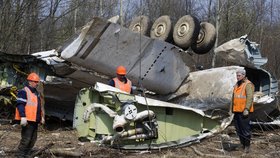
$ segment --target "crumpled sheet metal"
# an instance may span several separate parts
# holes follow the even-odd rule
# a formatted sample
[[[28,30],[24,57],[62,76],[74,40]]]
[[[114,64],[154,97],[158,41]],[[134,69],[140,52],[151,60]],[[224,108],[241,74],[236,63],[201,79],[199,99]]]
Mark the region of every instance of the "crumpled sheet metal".
[[[139,81],[139,77],[141,80],[141,84],[145,87],[149,87],[149,90],[156,92],[159,94],[166,94],[174,92],[178,88],[188,75],[190,71],[189,65],[194,65],[194,60],[182,60],[187,58],[191,59],[190,55],[186,53],[180,53],[181,50],[177,47],[169,43],[137,34],[117,24],[110,23],[106,20],[96,17],[94,17],[92,22],[85,26],[78,37],[61,52],[61,57],[70,62],[83,67],[94,71],[106,76],[112,77],[115,76],[115,68],[119,65],[124,65],[127,69],[127,76],[133,83],[135,86]]]
[[[223,44],[216,48],[215,48],[214,52],[216,53],[217,57],[221,58],[229,62],[231,62],[237,65],[242,65],[247,67],[256,68],[260,68],[260,66],[265,64],[266,62],[267,64],[267,58],[262,57],[260,52],[258,48],[258,44],[254,42],[252,42],[247,39],[247,35],[242,36],[242,37],[231,40]]]
[[[243,69],[243,67],[235,66],[231,66],[227,67],[222,67],[193,72],[191,72],[188,78],[178,90],[175,94],[178,98],[177,102],[182,105],[203,110],[218,109],[224,109],[230,104],[232,95],[233,88],[237,80],[235,74],[238,69]]]
[[[246,63],[247,61],[247,59],[244,52],[245,52],[245,44],[240,42],[239,38],[237,38],[229,41],[221,45],[214,50],[214,51],[218,57],[220,57],[226,60],[227,61],[235,63]]]
[[[163,108],[167,107],[168,108],[177,109],[181,111],[185,111],[188,115],[181,115],[183,113],[176,113],[180,115],[172,116],[174,117],[165,125],[164,120],[167,119],[161,116],[165,115],[159,111],[157,119],[159,125],[158,129],[161,134],[157,141],[154,140],[149,143],[143,143],[143,144],[136,142],[122,144],[121,146],[113,146],[118,144],[113,144],[112,147],[135,150],[154,149],[159,149],[173,147],[181,147],[189,145],[200,142],[200,140],[206,138],[222,131],[230,124],[232,120],[232,116],[220,120],[216,120],[216,119],[204,114],[204,112],[200,110],[186,107],[179,105],[160,101],[139,96],[131,96],[138,104],[145,105],[149,105],[149,107],[154,108],[155,112],[157,111],[157,108]],[[189,130],[193,132],[187,133],[190,135],[184,135],[178,139],[168,135],[171,129],[167,130],[166,128],[177,128],[181,129],[180,122],[184,118],[191,119],[187,117],[195,118],[197,119],[187,126],[185,122],[184,130]],[[125,99],[126,94],[115,88],[101,83],[97,83],[94,88],[97,91],[102,95],[110,93],[119,96],[117,97],[121,100],[123,94]],[[86,134],[87,133],[82,130],[86,130],[87,127],[85,127],[80,124],[82,120],[74,120],[74,126],[82,134],[79,136],[91,136]],[[75,107],[76,114],[81,113],[82,109],[88,107],[81,106],[78,103],[76,109]],[[197,130],[194,126],[203,126],[201,130],[198,134],[192,134],[194,131],[191,130]],[[101,129],[96,129],[100,127],[96,125],[95,130],[99,130],[99,133],[105,132]],[[182,117],[182,119],[175,119],[176,116]],[[167,140],[163,141],[161,137],[168,138]],[[179,121],[179,122],[172,122],[173,119]],[[76,118],[81,118],[77,114]],[[174,124],[170,126],[168,123]],[[216,122],[214,127],[213,124],[214,122]],[[175,133],[181,131],[174,131]],[[197,113],[194,115],[193,114],[193,112]],[[166,134],[168,137],[163,136]],[[82,99],[81,102],[85,102]],[[203,132],[201,131],[206,130]]]
[[[198,109],[187,107],[183,107],[179,105],[167,102],[165,102],[158,100],[153,99],[135,95],[135,99],[138,103],[143,104],[148,104],[150,106],[166,107],[175,108],[179,108],[193,111],[203,116],[205,116],[204,112]],[[94,89],[100,92],[112,91],[122,93],[127,93],[125,92],[120,90],[120,89],[104,84],[97,82],[94,87]]]

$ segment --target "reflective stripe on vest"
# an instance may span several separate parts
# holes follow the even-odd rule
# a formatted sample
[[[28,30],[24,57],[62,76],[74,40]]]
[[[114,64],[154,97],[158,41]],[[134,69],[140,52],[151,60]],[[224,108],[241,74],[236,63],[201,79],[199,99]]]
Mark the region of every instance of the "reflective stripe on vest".
[[[37,109],[38,105],[38,98],[36,94],[32,93],[28,87],[24,87],[24,91],[26,92],[27,98],[26,104],[25,107],[25,114],[28,121],[31,121],[36,122]],[[18,109],[16,108],[15,120],[20,120],[21,117],[20,116]]]
[[[249,81],[247,80],[239,86],[235,85],[233,93],[234,93],[233,100],[233,112],[243,112],[246,107],[246,89],[245,91],[247,84],[253,84]],[[254,108],[253,107],[253,101],[252,104],[250,108],[250,112],[253,112]]]
[[[116,76],[114,79],[113,77],[113,79],[115,83],[115,87],[130,94],[131,92],[131,87],[132,85],[130,80],[128,78],[126,83],[121,82]]]

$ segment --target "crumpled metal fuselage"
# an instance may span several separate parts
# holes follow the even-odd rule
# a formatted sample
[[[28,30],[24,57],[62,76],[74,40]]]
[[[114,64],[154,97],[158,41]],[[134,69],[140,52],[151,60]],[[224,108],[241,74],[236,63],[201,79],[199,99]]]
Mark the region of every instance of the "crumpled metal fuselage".
[[[195,63],[190,54],[169,43],[150,38],[133,32],[119,25],[97,17],[96,17],[82,29],[80,35],[76,36],[73,41],[67,42],[59,52],[56,50],[34,53],[33,56],[6,55],[2,55],[0,60],[3,68],[9,65],[11,71],[2,70],[3,74],[8,75],[9,82],[4,81],[7,77],[1,78],[1,83],[7,87],[15,83],[21,85],[25,77],[19,77],[22,81],[18,82],[12,81],[18,79],[19,73],[14,73],[16,69],[12,65],[23,63],[30,66],[25,66],[24,71],[34,71],[40,73],[45,80],[45,94],[47,103],[46,110],[50,115],[65,119],[72,120],[74,105],[75,107],[75,97],[81,88],[92,86],[97,82],[108,83],[108,80],[115,76],[115,67],[121,64],[126,66],[128,70],[128,78],[131,79],[134,86],[141,82],[141,86],[150,91],[155,92],[150,96],[156,99],[166,101],[189,107],[196,108],[208,113],[219,113],[227,114],[229,105],[231,102],[231,95],[233,87],[236,81],[235,74],[236,70],[243,67],[247,72],[248,78],[255,84],[256,90],[255,97],[256,109],[262,112],[255,117],[263,116],[260,120],[265,120],[271,111],[276,108],[274,103],[275,97],[278,91],[278,83],[272,75],[261,67],[267,60],[261,56],[256,44],[249,41],[246,36],[230,41],[215,49],[218,57],[220,56],[240,66],[234,66],[220,67],[192,72]],[[37,69],[41,62],[45,65],[43,69]],[[52,72],[51,76],[47,76],[45,72]]]
[[[211,116],[205,114],[203,111],[174,104],[135,95],[131,95],[121,91],[113,87],[99,83],[97,83],[94,87],[82,89],[77,97],[73,125],[77,130],[80,138],[84,138],[95,141],[102,144],[125,149],[158,149],[168,147],[176,147],[188,145],[198,141],[208,136],[212,135],[225,129],[231,122],[230,118],[223,119],[223,120],[211,118]]]

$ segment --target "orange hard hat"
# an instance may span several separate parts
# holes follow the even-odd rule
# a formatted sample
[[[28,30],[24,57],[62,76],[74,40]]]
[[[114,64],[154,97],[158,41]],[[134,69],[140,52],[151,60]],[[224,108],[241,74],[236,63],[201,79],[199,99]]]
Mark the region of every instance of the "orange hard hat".
[[[38,81],[40,81],[40,77],[35,73],[33,72],[28,75],[27,80],[32,81],[40,82]]]
[[[126,75],[126,68],[123,66],[118,66],[116,70],[116,73],[120,75]]]

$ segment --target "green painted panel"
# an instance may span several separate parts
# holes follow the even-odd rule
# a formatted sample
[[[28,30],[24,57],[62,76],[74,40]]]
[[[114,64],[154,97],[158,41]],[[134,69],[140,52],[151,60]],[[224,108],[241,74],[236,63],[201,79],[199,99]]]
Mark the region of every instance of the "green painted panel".
[[[114,105],[115,103],[113,100],[111,95],[103,95],[102,98],[103,99],[99,102],[102,102],[102,104],[107,104]],[[96,102],[98,101],[93,101]]]
[[[116,96],[120,99],[118,100],[122,101],[133,100],[131,101],[135,100],[135,99],[134,95],[127,94],[121,93],[116,93]]]
[[[205,117],[203,119],[203,128],[206,129],[211,129],[218,128],[220,124],[219,121],[220,120],[209,119],[211,118]]]
[[[96,122],[96,133],[99,134],[105,134],[109,135],[114,133],[113,128],[113,118],[109,117],[108,114],[102,112],[98,112],[98,114],[97,112],[95,116]]]
[[[160,127],[159,130],[166,130],[166,139],[169,141],[173,141],[186,137],[199,134],[202,129],[203,118],[199,115],[191,111],[187,111],[179,109],[174,109],[173,114],[174,115],[166,115],[166,119],[164,120],[158,120],[159,122],[161,121],[166,122],[165,128]]]
[[[90,122],[85,123],[82,118],[84,110],[85,109],[82,104],[78,103],[76,103],[75,112],[75,116],[77,117],[73,118],[76,120],[74,120],[75,124],[75,127],[77,130],[79,137],[86,137],[88,135],[89,123]]]
[[[138,113],[146,110],[150,110],[154,112],[156,116],[156,120],[158,125],[158,138],[150,140],[139,139],[129,140],[121,140],[119,145],[130,145],[135,147],[140,148],[149,144],[157,145],[166,143],[171,144],[182,139],[197,136],[207,129],[211,130],[219,125],[219,122],[210,118],[205,117],[191,110],[187,110],[176,108],[166,107],[152,106],[148,106],[137,103],[135,103]],[[104,105],[121,115],[120,106],[122,104],[111,95],[115,95],[121,98],[120,100],[127,100],[135,101],[134,96],[126,94],[112,93],[110,94],[106,92],[98,93],[100,92],[89,90],[81,91],[80,96],[77,100],[76,108],[80,108],[80,111],[84,111],[90,104],[95,103],[99,103]],[[85,135],[95,138],[96,134],[101,135],[114,135],[116,131],[113,131],[113,118],[111,117],[100,108],[96,108],[94,112],[90,115],[90,119],[89,123],[85,123],[80,120],[82,125],[80,128],[79,133]],[[140,123],[130,122],[125,127],[125,131],[132,129],[138,128],[144,125]],[[77,115],[82,117],[82,112]]]
[[[158,143],[167,142],[168,140],[167,132],[166,127],[167,126],[165,121],[163,121],[167,118],[165,117],[166,115],[159,114],[158,116],[157,114],[157,118],[158,122],[157,122],[159,126],[158,133],[158,139],[155,140],[155,143]]]
[[[82,119],[85,109],[92,104],[92,100],[98,101],[99,99],[99,94],[97,93],[92,93],[94,92],[88,89],[82,89],[79,93],[78,97],[77,95],[75,110],[75,116],[74,120],[75,124],[75,128],[77,129],[79,137],[85,137],[89,135],[93,137],[95,136],[95,127],[96,129],[95,117],[93,113],[90,116],[90,118],[88,122],[84,122],[83,117]]]

